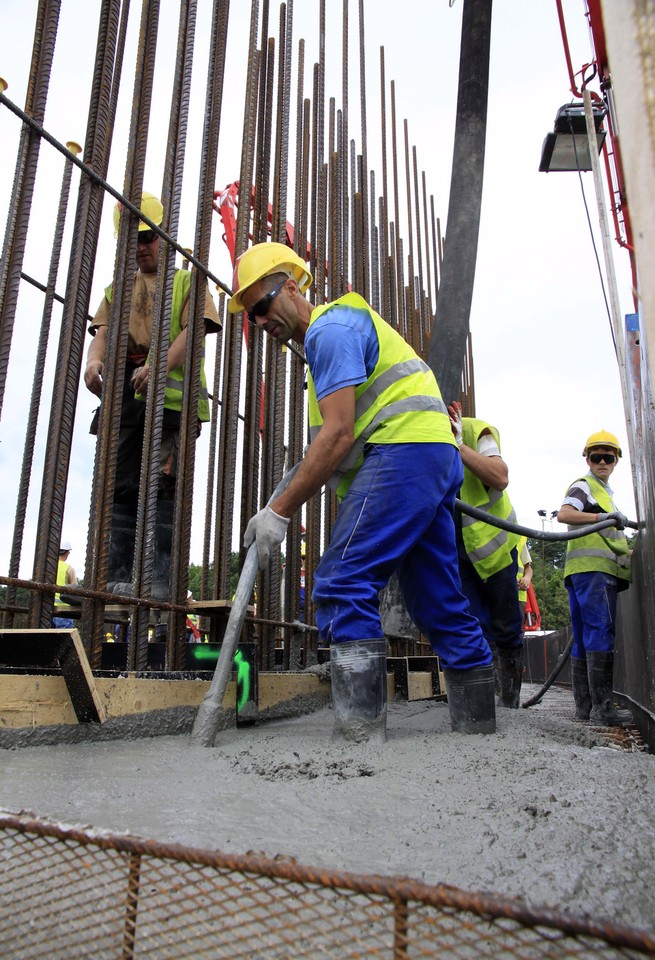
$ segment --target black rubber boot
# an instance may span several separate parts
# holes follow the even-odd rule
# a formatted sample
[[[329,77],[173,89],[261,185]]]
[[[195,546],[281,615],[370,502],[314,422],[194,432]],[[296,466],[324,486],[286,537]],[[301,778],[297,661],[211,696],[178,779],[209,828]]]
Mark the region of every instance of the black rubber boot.
[[[523,671],[523,646],[519,647],[498,647],[497,652],[500,689],[499,705],[512,709],[518,709],[520,705],[520,694]]]
[[[587,653],[588,680],[592,703],[590,715],[590,721],[598,725],[607,726],[625,726],[632,723],[632,717],[629,711],[616,709],[613,700],[613,652],[602,652],[594,651]]]
[[[131,587],[136,526],[136,505],[119,503],[113,503],[112,508],[112,515],[109,542],[109,550],[107,580],[107,588],[109,592],[127,593],[131,591]],[[125,589],[116,589],[119,585]]]
[[[572,687],[575,705],[575,710],[574,719],[588,722],[592,706],[592,702],[588,679],[588,673],[587,660],[584,658],[579,658],[571,657],[571,667]]]
[[[492,734],[496,732],[493,666],[489,665],[465,670],[444,669],[447,688],[447,695],[452,731],[470,734]]]
[[[334,644],[330,645],[330,668],[334,719],[333,738],[353,742],[363,742],[382,743],[386,742],[387,682],[386,659],[387,641],[383,638]]]

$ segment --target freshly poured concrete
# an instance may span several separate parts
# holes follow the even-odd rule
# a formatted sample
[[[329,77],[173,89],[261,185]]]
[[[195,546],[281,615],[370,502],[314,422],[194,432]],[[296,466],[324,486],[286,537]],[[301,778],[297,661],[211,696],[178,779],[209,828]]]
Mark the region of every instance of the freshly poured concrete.
[[[189,732],[149,739],[94,741],[0,750],[0,807],[13,812],[28,811],[43,817],[225,851],[291,855],[300,862],[366,873],[395,874],[518,898],[534,906],[544,905],[632,926],[655,927],[655,829],[655,756],[618,749],[601,733],[562,714],[563,693],[549,693],[537,709],[498,710],[498,734],[486,737],[451,734],[446,704],[428,701],[395,703],[389,707],[388,743],[380,749],[331,743],[331,709],[323,708],[310,715],[222,732],[215,747],[191,747]]]

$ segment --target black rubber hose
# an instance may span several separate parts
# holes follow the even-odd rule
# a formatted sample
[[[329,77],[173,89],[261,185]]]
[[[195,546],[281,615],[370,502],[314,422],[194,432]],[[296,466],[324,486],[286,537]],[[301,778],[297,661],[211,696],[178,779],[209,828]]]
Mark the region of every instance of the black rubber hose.
[[[616,521],[612,519],[604,520],[594,524],[584,525],[573,531],[562,532],[538,530],[526,527],[494,516],[482,510],[457,499],[455,503],[455,508],[464,513],[474,518],[507,531],[519,534],[528,538],[549,541],[566,541],[576,539],[616,525]],[[634,521],[628,521],[626,526],[632,529],[639,529],[638,523]]]

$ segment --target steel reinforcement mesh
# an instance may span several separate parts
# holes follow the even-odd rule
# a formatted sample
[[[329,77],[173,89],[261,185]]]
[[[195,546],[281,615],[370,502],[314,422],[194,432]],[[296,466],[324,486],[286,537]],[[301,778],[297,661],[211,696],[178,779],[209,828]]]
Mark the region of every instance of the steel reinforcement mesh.
[[[0,813],[0,956],[5,960],[97,958],[103,960],[210,958],[281,960],[288,958],[435,958],[442,960],[475,960],[479,958],[576,958],[655,957],[655,936],[640,930],[591,921],[446,886],[431,886],[405,878],[358,875],[301,866],[289,859],[231,855],[53,823],[27,816]]]

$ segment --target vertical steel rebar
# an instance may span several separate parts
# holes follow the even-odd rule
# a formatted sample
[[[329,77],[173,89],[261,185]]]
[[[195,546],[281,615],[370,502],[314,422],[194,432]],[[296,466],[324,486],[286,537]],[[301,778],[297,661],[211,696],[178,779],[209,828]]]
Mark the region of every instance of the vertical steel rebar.
[[[62,242],[69,199],[73,163],[67,158],[64,165],[50,264],[40,327],[39,339],[35,355],[34,377],[28,414],[23,457],[18,490],[16,514],[8,576],[18,578],[29,489],[32,470],[39,409],[41,403],[45,362],[50,333],[54,296],[61,254]],[[6,604],[11,605],[16,603],[16,586],[10,585],[7,589]],[[82,147],[70,141],[67,145],[73,155],[78,155]],[[13,626],[13,612],[4,617],[5,626]]]
[[[24,254],[40,149],[40,136],[25,123],[21,132],[0,267],[0,414],[2,410]],[[44,118],[53,59],[60,9],[60,0],[39,0],[37,11],[32,58],[24,111],[42,126]]]

